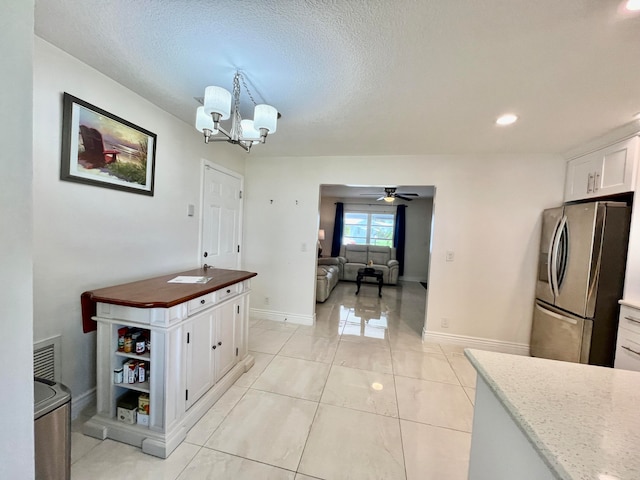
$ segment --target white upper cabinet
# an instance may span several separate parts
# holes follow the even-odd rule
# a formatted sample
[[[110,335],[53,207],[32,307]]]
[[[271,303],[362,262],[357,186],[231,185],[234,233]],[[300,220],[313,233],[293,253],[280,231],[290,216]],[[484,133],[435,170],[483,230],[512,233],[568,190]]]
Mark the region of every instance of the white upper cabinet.
[[[580,157],[575,158],[567,162],[567,167],[565,189],[565,202],[629,192],[634,190],[638,156],[638,135]]]

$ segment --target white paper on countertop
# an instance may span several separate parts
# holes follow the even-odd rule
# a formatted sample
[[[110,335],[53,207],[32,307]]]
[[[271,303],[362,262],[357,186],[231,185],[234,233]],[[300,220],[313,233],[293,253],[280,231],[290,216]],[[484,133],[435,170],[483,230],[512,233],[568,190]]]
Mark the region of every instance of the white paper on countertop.
[[[168,283],[194,284],[204,284],[211,280],[213,277],[195,276],[178,276],[168,281]]]

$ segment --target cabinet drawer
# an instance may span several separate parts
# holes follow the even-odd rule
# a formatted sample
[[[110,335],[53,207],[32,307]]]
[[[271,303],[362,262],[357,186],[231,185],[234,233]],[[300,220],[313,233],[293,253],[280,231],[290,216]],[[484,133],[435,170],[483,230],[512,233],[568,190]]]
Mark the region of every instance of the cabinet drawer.
[[[618,336],[615,360],[615,368],[637,371],[640,371],[640,334],[623,328],[618,329]]]
[[[215,303],[215,298],[214,293],[210,293],[194,299],[190,300],[187,305],[188,314],[189,316],[197,312],[205,309],[211,306]]]
[[[235,284],[216,291],[214,293],[216,296],[216,302],[222,301],[227,298],[237,295],[239,291],[240,284]]]
[[[625,305],[621,305],[620,311],[619,324],[619,329],[624,329],[629,330],[635,333],[640,334],[640,310]]]

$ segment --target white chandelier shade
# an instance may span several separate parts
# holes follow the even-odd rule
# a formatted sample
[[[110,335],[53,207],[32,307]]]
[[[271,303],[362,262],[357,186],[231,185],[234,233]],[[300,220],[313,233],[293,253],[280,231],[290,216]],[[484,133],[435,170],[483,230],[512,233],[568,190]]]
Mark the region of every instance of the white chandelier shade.
[[[270,135],[276,132],[278,111],[273,107],[266,104],[260,104],[255,106],[253,123],[256,130],[266,129]]]
[[[231,107],[231,93],[222,87],[213,86],[209,86],[205,89],[204,106],[204,112],[209,115],[216,113],[220,115],[220,120],[225,120],[230,117]]]
[[[254,120],[244,119],[241,121],[242,137],[245,139],[250,140],[254,140],[253,144],[259,143],[260,137],[260,132],[254,127]]]
[[[196,128],[199,132],[204,133],[204,130],[207,129],[211,131],[211,134],[217,134],[218,132],[214,125],[211,115],[206,114],[204,110],[204,106],[197,107],[196,118]]]

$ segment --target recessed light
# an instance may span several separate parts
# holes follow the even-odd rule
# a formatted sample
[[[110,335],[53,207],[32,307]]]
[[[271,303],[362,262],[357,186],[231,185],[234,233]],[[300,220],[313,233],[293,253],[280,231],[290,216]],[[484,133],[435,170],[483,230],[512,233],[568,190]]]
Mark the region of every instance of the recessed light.
[[[505,114],[501,116],[496,120],[496,124],[503,126],[510,125],[514,123],[518,120],[518,116],[514,114]]]
[[[630,11],[640,11],[640,0],[628,0],[626,4],[625,8]]]

